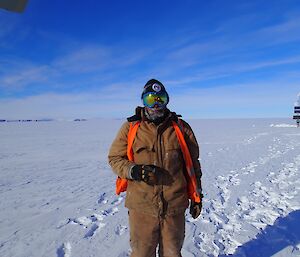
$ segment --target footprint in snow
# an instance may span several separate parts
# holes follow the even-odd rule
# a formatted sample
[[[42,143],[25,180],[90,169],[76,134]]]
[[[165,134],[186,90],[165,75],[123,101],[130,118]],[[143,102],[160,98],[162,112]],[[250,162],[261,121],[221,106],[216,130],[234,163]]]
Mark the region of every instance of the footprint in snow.
[[[106,199],[106,193],[105,192],[100,195],[98,200],[97,201],[98,204],[103,204],[101,203],[105,204],[109,201]]]
[[[96,233],[98,229],[103,227],[107,224],[103,223],[101,223],[101,222],[97,224],[93,224],[89,230],[85,235],[84,238],[88,238],[93,237]]]
[[[75,223],[85,227],[86,229],[93,221],[94,220],[90,218],[85,216],[81,216],[83,217],[76,218],[72,221]]]
[[[104,210],[101,212],[104,216],[113,215],[119,211],[118,207],[115,207],[111,208]]]
[[[115,233],[120,236],[124,234],[128,228],[126,227],[128,226],[118,225],[115,230]]]
[[[124,199],[124,197],[120,196],[122,197],[119,197],[111,202],[112,205],[119,205],[121,202],[122,204],[122,202]]]
[[[71,244],[68,242],[63,244],[57,249],[56,254],[57,252],[57,257],[71,257]]]
[[[96,232],[97,231],[106,225],[106,224],[102,222],[106,217],[106,215],[102,214],[96,214],[96,213],[88,217],[84,216],[77,218],[73,219],[69,219],[69,222],[66,224],[77,224],[85,228],[85,229],[89,228],[89,229],[85,235],[84,238],[89,238],[94,236]]]
[[[242,173],[245,175],[250,173],[254,173],[256,171],[255,169],[258,165],[254,162],[252,162],[250,163],[241,169],[241,170],[245,171]]]
[[[118,207],[114,207],[104,210],[102,210],[100,214],[95,213],[89,216],[84,216],[76,218],[69,218],[67,223],[61,224],[56,228],[60,228],[68,224],[76,224],[81,226],[88,230],[85,235],[84,238],[90,238],[94,236],[98,230],[105,226],[106,226],[106,224],[102,222],[105,220],[107,216],[112,215],[113,215],[119,211]],[[122,235],[125,231],[127,228],[123,226],[121,226],[117,228],[116,232],[118,235]],[[117,199],[117,201],[122,201]]]

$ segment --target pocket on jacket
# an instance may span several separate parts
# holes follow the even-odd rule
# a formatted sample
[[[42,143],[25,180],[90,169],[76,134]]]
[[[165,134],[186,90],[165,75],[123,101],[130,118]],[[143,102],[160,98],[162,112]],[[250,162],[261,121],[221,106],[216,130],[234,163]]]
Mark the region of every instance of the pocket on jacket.
[[[135,143],[137,144],[133,144],[134,160],[135,163],[140,164],[152,164],[153,160],[153,148],[154,147],[143,144]]]
[[[171,173],[175,173],[179,171],[182,171],[183,165],[183,158],[182,153],[180,148],[170,148],[165,150],[164,163],[165,168]]]

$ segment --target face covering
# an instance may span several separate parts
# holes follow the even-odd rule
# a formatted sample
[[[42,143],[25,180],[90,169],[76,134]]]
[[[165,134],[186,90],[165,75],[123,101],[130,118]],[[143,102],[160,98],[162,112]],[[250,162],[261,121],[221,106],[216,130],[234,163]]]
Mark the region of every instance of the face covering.
[[[145,107],[145,114],[148,120],[155,122],[153,123],[158,123],[162,122],[165,116],[166,112],[166,108],[162,107],[155,108]]]

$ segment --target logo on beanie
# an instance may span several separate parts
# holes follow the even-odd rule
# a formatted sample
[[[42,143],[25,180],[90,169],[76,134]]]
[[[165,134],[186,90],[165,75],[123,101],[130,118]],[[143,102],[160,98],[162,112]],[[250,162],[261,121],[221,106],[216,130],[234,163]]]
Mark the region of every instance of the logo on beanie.
[[[156,92],[162,91],[161,90],[161,86],[159,84],[155,83],[152,85],[152,89]]]

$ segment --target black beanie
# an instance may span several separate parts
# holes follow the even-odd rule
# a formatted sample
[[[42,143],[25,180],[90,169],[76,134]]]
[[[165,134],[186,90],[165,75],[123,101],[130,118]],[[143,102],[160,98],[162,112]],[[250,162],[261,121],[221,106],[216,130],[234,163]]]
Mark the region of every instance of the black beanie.
[[[145,93],[152,92],[165,92],[167,94],[168,102],[169,100],[169,96],[163,84],[159,81],[155,79],[151,79],[145,84],[141,97],[142,98]]]

